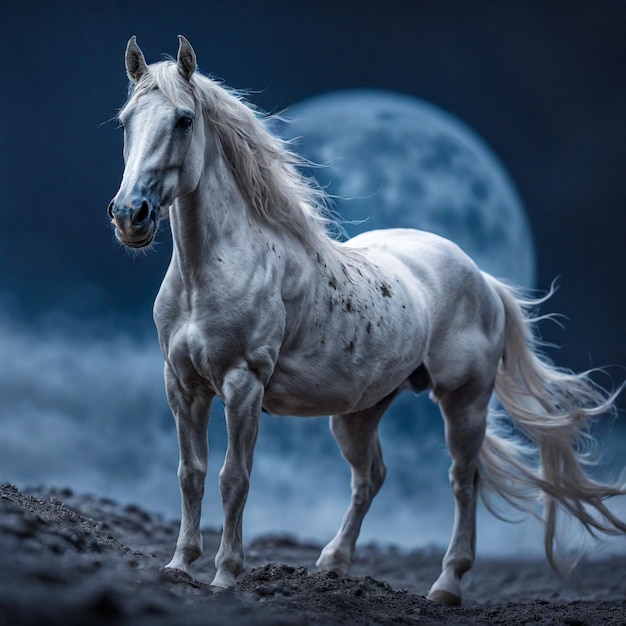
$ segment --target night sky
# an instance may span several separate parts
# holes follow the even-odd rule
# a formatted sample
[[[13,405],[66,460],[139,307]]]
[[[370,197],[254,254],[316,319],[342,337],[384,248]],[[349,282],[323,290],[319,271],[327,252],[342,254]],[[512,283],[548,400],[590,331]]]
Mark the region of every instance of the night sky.
[[[566,316],[565,327],[542,325],[543,338],[562,347],[549,353],[558,364],[577,370],[609,364],[615,381],[626,376],[626,277],[626,3],[617,0],[523,1],[479,1],[413,0],[296,2],[292,0],[139,2],[128,1],[90,2],[0,0],[0,327],[0,354],[9,377],[20,352],[35,347],[40,333],[67,335],[80,326],[80,343],[120,334],[156,342],[151,306],[170,257],[169,231],[162,230],[156,251],[135,257],[116,244],[105,210],[118,188],[123,169],[121,135],[114,118],[127,93],[124,56],[127,39],[135,33],[149,63],[177,52],[177,34],[183,33],[193,44],[202,70],[223,79],[232,87],[250,90],[249,99],[265,110],[277,113],[306,98],[336,89],[369,88],[392,90],[429,101],[459,118],[485,140],[508,170],[527,209],[537,251],[537,286],[545,290],[557,276],[561,287],[548,306]],[[30,340],[10,342],[13,331]],[[162,382],[156,373],[152,381],[162,395]],[[63,340],[50,343],[62,352]],[[129,382],[119,378],[116,389]]]

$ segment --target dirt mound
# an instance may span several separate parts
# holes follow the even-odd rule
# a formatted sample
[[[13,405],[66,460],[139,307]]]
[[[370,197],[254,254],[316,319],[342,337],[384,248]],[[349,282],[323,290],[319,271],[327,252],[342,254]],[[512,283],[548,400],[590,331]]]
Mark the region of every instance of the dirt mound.
[[[542,561],[480,559],[466,586],[466,605],[453,610],[430,602],[423,597],[437,573],[442,554],[431,551],[403,552],[392,547],[365,546],[358,550],[351,577],[315,571],[314,563],[321,547],[284,536],[264,536],[253,541],[247,549],[247,570],[233,590],[217,590],[208,585],[215,571],[212,561],[220,540],[217,531],[203,530],[205,552],[195,565],[193,577],[182,572],[166,570],[162,567],[171,555],[179,525],[135,506],[122,506],[108,499],[74,494],[70,490],[36,489],[23,492],[7,484],[0,486],[0,624],[45,625],[160,624],[173,625],[218,624],[501,624],[524,623],[559,624],[626,624],[626,557],[586,562],[573,579],[566,582],[555,576]]]

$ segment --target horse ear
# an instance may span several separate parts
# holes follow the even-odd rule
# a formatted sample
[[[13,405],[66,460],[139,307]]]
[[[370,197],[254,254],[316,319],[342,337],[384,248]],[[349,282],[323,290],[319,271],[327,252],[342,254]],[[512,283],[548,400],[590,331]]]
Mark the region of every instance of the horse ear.
[[[128,41],[126,51],[125,62],[127,74],[129,78],[133,83],[137,84],[143,75],[144,76],[148,71],[148,67],[143,54],[136,41],[136,37],[134,34]]]
[[[177,58],[178,69],[181,74],[188,82],[196,69],[196,55],[189,41],[182,35],[178,35],[179,43],[179,48]]]

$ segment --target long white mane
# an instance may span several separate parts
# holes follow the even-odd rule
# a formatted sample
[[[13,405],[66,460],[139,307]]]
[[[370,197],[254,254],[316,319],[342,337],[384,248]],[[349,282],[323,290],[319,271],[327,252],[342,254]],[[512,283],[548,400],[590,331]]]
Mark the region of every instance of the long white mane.
[[[313,179],[305,177],[298,168],[309,164],[290,149],[289,142],[278,137],[269,130],[272,117],[247,103],[241,94],[196,71],[188,82],[182,78],[174,61],[167,60],[149,65],[149,70],[132,89],[125,107],[153,89],[159,89],[176,106],[181,106],[194,110],[201,106],[208,124],[216,135],[241,192],[249,206],[260,218],[289,229],[305,243],[314,247],[327,237],[327,227],[333,222],[328,215],[327,196]]]

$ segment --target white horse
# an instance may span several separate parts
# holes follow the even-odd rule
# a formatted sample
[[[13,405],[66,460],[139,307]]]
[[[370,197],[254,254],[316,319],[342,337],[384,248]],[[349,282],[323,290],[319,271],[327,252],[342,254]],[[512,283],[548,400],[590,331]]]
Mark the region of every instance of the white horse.
[[[478,486],[491,490],[520,509],[534,511],[538,495],[544,505],[545,549],[552,563],[557,504],[578,518],[590,532],[622,534],[626,527],[602,502],[607,497],[625,493],[619,485],[602,485],[588,478],[584,468],[590,461],[578,444],[588,440],[588,420],[612,409],[615,397],[597,388],[585,374],[574,375],[555,368],[537,353],[528,308],[538,303],[520,299],[515,290],[480,270],[453,242],[415,229],[370,231],[341,244],[329,237],[322,213],[323,196],[298,171],[299,159],[268,128],[267,122],[236,94],[196,71],[195,51],[181,35],[176,61],[168,60],[148,66],[134,36],[127,44],[126,69],[131,82],[130,97],[118,116],[125,132],[123,180],[108,210],[119,242],[136,249],[151,246],[160,220],[169,217],[173,239],[173,255],[153,309],[164,358],[167,396],[176,421],[180,453],[179,476],[182,501],[181,531],[169,567],[187,571],[203,549],[199,525],[207,462],[208,407],[216,394],[224,401],[229,444],[219,479],[224,518],[213,586],[228,587],[243,570],[242,522],[261,408],[271,413],[304,416],[331,414],[330,428],[352,470],[351,501],[338,531],[316,561],[319,568],[347,572],[364,516],[386,477],[377,429],[381,417],[400,389],[430,390],[444,417],[446,441],[452,458],[450,480],[456,506],[451,541],[428,598],[451,605],[461,602],[461,576],[471,568],[475,554],[475,514]],[[489,400],[494,391],[515,425],[524,433],[523,442],[497,435],[487,421]],[[536,456],[529,455],[528,440],[536,444]]]

